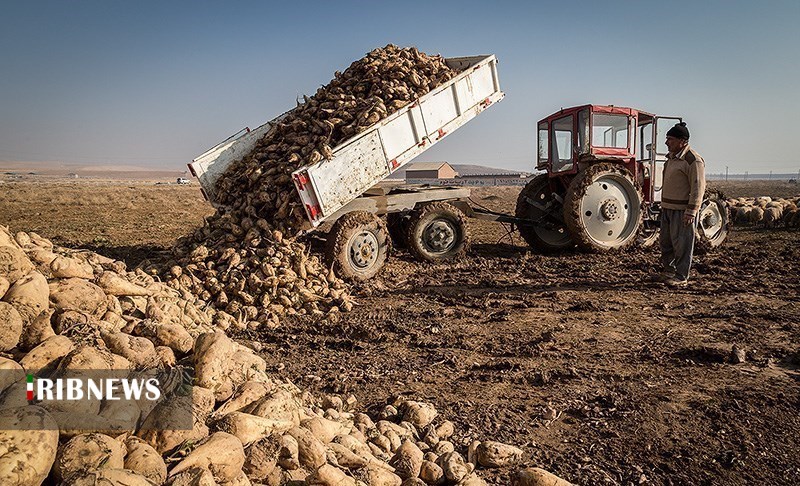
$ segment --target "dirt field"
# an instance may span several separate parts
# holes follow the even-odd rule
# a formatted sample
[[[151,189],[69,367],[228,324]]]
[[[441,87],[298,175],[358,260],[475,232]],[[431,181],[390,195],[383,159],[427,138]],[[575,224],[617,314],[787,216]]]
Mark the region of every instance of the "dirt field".
[[[692,286],[676,292],[646,281],[657,261],[657,250],[637,250],[621,254],[540,256],[527,251],[520,238],[496,224],[473,224],[473,248],[466,260],[447,266],[420,265],[398,250],[380,277],[356,289],[357,308],[337,321],[286,320],[280,330],[239,336],[259,341],[274,372],[312,390],[353,394],[362,402],[377,408],[399,394],[434,402],[441,413],[456,422],[463,444],[474,438],[498,439],[524,447],[527,464],[540,466],[578,484],[699,484],[756,485],[800,484],[800,231],[735,228],[721,251],[696,258]],[[189,232],[212,212],[195,186],[160,186],[139,182],[40,182],[32,181],[0,182],[0,222],[16,230],[35,231],[63,245],[89,247],[132,264],[164,254],[177,237]],[[728,196],[794,196],[800,188],[786,183],[718,183]],[[475,189],[473,200],[492,209],[511,210],[519,188]],[[493,484],[508,485],[511,469],[484,473]],[[728,360],[733,344],[746,351],[747,361],[735,365]]]

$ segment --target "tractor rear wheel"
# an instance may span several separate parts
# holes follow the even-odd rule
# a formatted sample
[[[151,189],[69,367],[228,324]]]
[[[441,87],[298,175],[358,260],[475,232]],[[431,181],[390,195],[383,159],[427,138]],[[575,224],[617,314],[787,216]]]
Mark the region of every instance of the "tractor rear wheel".
[[[518,229],[522,237],[531,248],[542,253],[552,253],[572,248],[574,244],[562,220],[562,203],[551,190],[547,173],[537,176],[528,183],[519,194],[516,205],[515,216],[532,222],[528,224],[519,224]]]
[[[391,247],[391,240],[386,225],[382,219],[371,213],[364,211],[354,211],[343,216],[336,221],[328,235],[327,242],[326,255],[335,272],[342,278],[353,281],[365,281],[377,274],[384,265]]]
[[[695,251],[700,254],[708,252],[721,245],[727,237],[730,226],[728,208],[724,197],[716,191],[707,191],[705,197],[698,213],[697,224],[695,228]]]
[[[575,177],[568,188],[564,204],[564,220],[569,233],[578,246],[583,250],[599,252],[626,248],[637,240],[642,219],[642,196],[629,172],[619,164],[611,163],[597,163],[587,168]]]

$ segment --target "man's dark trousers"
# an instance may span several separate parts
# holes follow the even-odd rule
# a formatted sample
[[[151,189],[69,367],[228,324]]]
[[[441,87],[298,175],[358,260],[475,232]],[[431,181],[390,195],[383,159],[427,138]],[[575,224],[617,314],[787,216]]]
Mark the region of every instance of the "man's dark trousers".
[[[684,210],[666,209],[662,208],[660,218],[660,231],[659,240],[662,257],[663,271],[668,272],[674,272],[676,278],[683,280],[688,280],[693,252],[695,236],[695,224],[685,225],[683,221]]]

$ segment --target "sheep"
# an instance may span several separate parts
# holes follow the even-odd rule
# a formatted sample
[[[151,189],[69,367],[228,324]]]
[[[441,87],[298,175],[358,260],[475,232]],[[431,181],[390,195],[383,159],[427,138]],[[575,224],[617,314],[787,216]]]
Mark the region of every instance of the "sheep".
[[[746,206],[744,207],[740,207],[736,209],[734,220],[736,224],[745,224],[749,222],[749,213],[752,208]]]
[[[780,208],[772,206],[774,207],[768,207],[764,212],[763,218],[764,228],[775,228],[780,221],[782,216]]]
[[[795,228],[800,228],[800,210],[797,210],[791,222],[791,226]]]
[[[797,208],[785,211],[783,215],[783,222],[784,226],[788,228],[792,227],[795,219],[798,212]]]
[[[764,210],[760,207],[754,207],[749,213],[750,223],[755,225],[755,224],[759,223],[763,220],[764,216]]]

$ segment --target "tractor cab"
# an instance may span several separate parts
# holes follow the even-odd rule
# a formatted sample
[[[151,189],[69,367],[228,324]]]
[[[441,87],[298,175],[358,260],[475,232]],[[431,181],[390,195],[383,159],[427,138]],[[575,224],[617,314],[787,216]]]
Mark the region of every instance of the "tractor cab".
[[[605,161],[621,163],[631,174],[635,182],[642,187],[644,200],[650,202],[660,202],[662,172],[667,153],[663,140],[667,130],[682,119],[677,117],[662,117],[639,110],[609,105],[585,105],[561,110],[538,122],[538,150],[537,169],[546,171],[550,176],[570,179],[581,170],[594,162]]]
[[[547,172],[532,179],[518,197],[516,217],[526,222],[519,225],[521,234],[530,246],[543,252],[557,251],[577,246],[585,250],[600,251],[624,248],[635,243],[652,244],[657,238],[664,165],[667,159],[666,131],[682,118],[660,116],[630,108],[607,105],[583,105],[561,110],[539,121],[537,169]],[[719,201],[704,201],[699,220],[704,222],[698,236],[712,247],[720,244],[727,234],[725,212]],[[705,217],[706,212],[713,213],[713,218]]]

